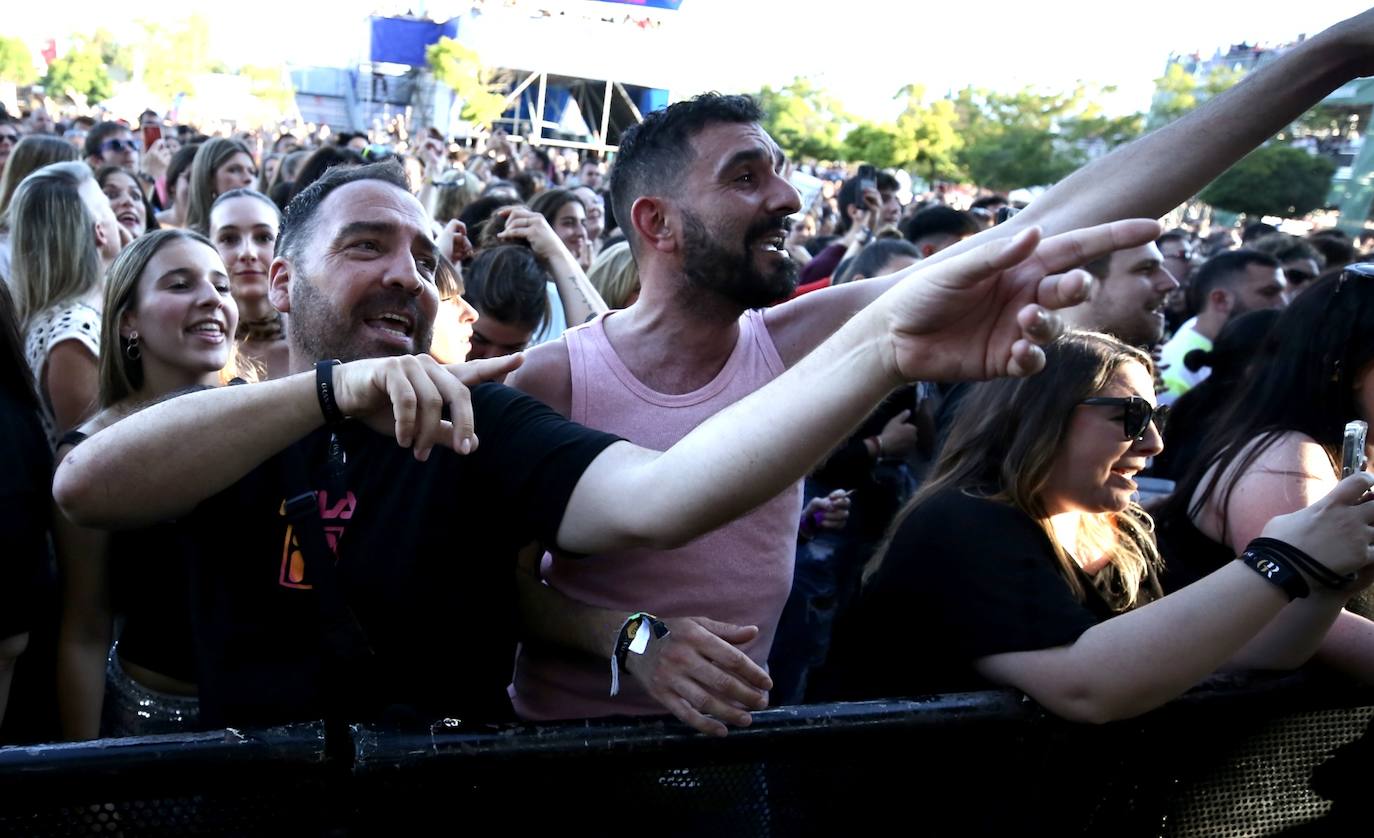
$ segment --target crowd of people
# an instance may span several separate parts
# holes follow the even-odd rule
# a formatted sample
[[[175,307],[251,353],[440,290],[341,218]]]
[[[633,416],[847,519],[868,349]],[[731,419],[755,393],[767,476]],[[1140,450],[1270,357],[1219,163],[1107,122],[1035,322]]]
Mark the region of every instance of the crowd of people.
[[[775,704],[1015,686],[1061,717],[1097,723],[1149,711],[1224,668],[1293,669],[1313,660],[1374,682],[1374,630],[1361,594],[1374,579],[1372,475],[1341,476],[1345,424],[1374,418],[1374,272],[1349,238],[1332,229],[1297,238],[1262,224],[1208,234],[1155,222],[1345,79],[1373,72],[1374,11],[1314,36],[1191,115],[1079,170],[1024,208],[995,193],[956,208],[934,193],[904,202],[895,173],[853,166],[805,205],[752,99],[706,93],[650,114],[623,135],[613,162],[546,149],[499,132],[471,147],[397,125],[376,134],[203,136],[147,110],[138,122],[54,122],[41,112],[0,124],[0,410],[6,555],[0,567],[0,713],[5,741],[80,739],[319,719],[533,721],[666,713],[717,736]],[[1172,481],[1160,497],[1141,497],[1139,475]]]

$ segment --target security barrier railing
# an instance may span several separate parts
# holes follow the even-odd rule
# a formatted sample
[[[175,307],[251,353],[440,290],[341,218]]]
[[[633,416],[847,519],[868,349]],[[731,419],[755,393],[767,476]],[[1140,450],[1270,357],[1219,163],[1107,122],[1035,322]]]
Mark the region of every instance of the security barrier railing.
[[[879,830],[912,835],[1020,834],[1142,836],[1219,836],[1348,834],[1363,821],[1345,802],[1332,805],[1312,790],[1312,774],[1339,746],[1360,739],[1374,714],[1374,693],[1315,675],[1233,678],[1211,684],[1146,717],[1096,728],[1054,720],[1012,690],[946,695],[906,700],[784,707],[756,714],[753,726],[722,739],[705,738],[667,719],[606,720],[548,725],[473,726],[452,718],[416,729],[305,724],[260,731],[227,731],[0,749],[0,835],[369,835],[529,833],[659,835],[852,835]],[[1326,767],[1322,788],[1367,788],[1374,772],[1356,745]]]

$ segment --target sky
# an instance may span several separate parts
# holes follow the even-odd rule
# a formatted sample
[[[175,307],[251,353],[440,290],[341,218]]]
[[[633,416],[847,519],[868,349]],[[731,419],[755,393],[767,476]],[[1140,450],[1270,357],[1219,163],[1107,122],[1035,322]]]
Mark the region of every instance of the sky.
[[[1233,42],[1289,41],[1362,11],[1372,0],[1329,0],[1311,4],[1271,0],[1242,3],[1208,3],[1159,0],[1150,4],[1108,4],[1098,0],[986,0],[980,3],[922,3],[893,0],[683,0],[681,11],[669,14],[660,35],[668,45],[650,52],[657,75],[670,77],[675,98],[704,90],[747,91],[805,76],[838,97],[850,111],[873,120],[892,117],[900,107],[892,97],[904,84],[921,83],[934,96],[968,84],[1010,91],[1028,85],[1056,91],[1071,88],[1077,80],[1119,87],[1106,106],[1115,114],[1147,110],[1153,85],[1171,52],[1212,52]],[[174,7],[178,16],[200,11],[211,21],[215,52],[232,63],[260,63],[284,60],[296,65],[342,65],[366,56],[368,13],[423,8],[437,16],[460,12],[469,5],[461,0],[437,0],[396,3],[373,0],[331,0],[330,4],[179,1]],[[6,12],[5,31],[34,41],[70,33],[74,26],[109,28],[116,36],[132,39],[137,7],[90,0],[67,0],[60,4],[31,4]],[[587,8],[589,0],[545,0],[545,5]],[[577,47],[605,57],[604,45],[591,42]],[[60,17],[37,9],[61,9]]]

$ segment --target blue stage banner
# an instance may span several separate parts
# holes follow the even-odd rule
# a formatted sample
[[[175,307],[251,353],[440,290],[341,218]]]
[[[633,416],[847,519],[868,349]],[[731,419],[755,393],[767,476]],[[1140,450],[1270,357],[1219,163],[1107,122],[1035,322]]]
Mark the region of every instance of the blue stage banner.
[[[678,10],[684,0],[599,0],[602,2],[639,6],[650,8],[670,10]]]
[[[386,62],[418,67],[426,66],[425,48],[437,42],[442,37],[457,37],[457,19],[442,23],[426,20],[404,18],[372,17],[371,22],[371,37],[370,58],[371,62]]]

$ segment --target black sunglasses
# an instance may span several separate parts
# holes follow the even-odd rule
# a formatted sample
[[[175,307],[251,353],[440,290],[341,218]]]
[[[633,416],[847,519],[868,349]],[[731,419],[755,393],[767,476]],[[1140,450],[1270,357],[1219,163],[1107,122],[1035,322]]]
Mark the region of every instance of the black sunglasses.
[[[19,137],[16,133],[0,132],[0,141],[7,141],[11,143],[16,143],[19,141]]]
[[[138,146],[134,141],[130,140],[111,139],[101,143],[100,148],[101,152],[121,152],[127,150],[134,151],[138,151]]]
[[[1151,422],[1155,423],[1156,428],[1162,433],[1170,409],[1167,405],[1155,406],[1139,396],[1130,397],[1098,397],[1085,399],[1080,404],[1117,406],[1123,408],[1123,428],[1126,439],[1139,440],[1143,438]]]

